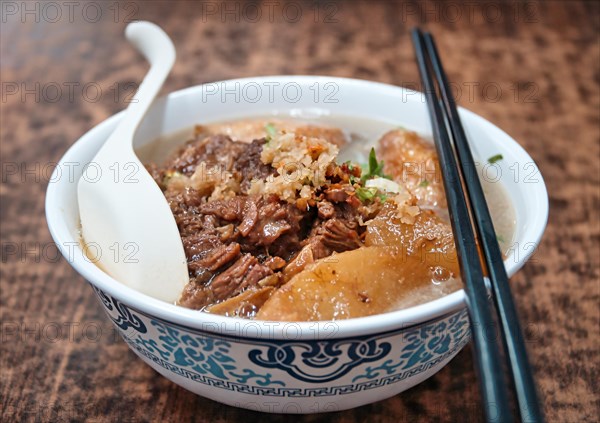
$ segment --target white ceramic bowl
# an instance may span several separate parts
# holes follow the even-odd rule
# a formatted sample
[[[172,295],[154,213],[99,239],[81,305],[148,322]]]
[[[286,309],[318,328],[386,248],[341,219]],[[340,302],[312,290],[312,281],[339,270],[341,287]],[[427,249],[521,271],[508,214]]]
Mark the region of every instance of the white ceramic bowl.
[[[117,114],[86,133],[66,153],[57,167],[47,191],[46,214],[52,236],[66,259],[92,286],[105,310],[133,351],[158,372],[190,391],[226,404],[267,412],[308,413],[348,409],[393,396],[419,383],[439,371],[469,341],[470,333],[464,290],[412,308],[386,314],[335,322],[295,323],[250,321],[202,313],[162,302],[132,290],[104,273],[84,256],[79,243],[79,220],[76,193],[77,181],[83,170],[122,117]],[[203,122],[275,114],[324,114],[357,116],[393,122],[428,136],[431,130],[423,94],[386,84],[342,78],[303,76],[271,76],[218,82],[189,88],[171,94],[157,101],[137,134],[135,144],[140,146],[160,136]],[[489,122],[462,108],[460,112],[476,157],[486,158],[499,153],[505,158],[491,169],[492,178],[499,174],[516,209],[517,225],[514,247],[505,262],[509,275],[514,274],[532,254],[544,231],[548,213],[548,201],[545,185],[533,160],[511,137]]]

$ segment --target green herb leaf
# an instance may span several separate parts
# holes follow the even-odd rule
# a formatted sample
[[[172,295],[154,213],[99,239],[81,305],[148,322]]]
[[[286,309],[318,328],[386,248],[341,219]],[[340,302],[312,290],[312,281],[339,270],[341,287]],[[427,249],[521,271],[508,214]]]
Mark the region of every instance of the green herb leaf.
[[[496,234],[497,241],[500,243],[506,242],[505,241],[502,235],[498,234]]]
[[[267,134],[267,138],[269,141],[274,138],[277,134],[277,130],[273,123],[269,123],[265,125],[265,128],[264,128]]]
[[[493,156],[487,159],[490,164],[493,164],[503,159],[503,158],[502,154],[497,154]]]
[[[363,173],[362,171],[361,181],[365,181],[372,178],[376,177],[380,177],[388,179],[392,178],[388,176],[383,173],[384,161],[378,162],[377,160],[375,150],[376,149],[372,148],[369,155],[368,166],[362,166]]]
[[[419,183],[419,187],[427,187],[429,185],[429,181],[425,179],[423,180]]]
[[[376,153],[374,148],[372,148],[369,155],[369,162],[368,160],[369,168],[369,172],[373,175],[375,175],[378,168],[379,168],[379,164],[377,160]]]
[[[356,189],[356,194],[357,198],[363,202],[372,201],[373,199],[377,193],[377,189],[375,188],[371,188],[359,187],[361,188]]]
[[[356,189],[356,195],[359,200],[364,203],[367,202],[371,202],[375,200],[375,198],[379,198],[381,202],[385,202],[387,200],[388,196],[383,192],[374,187],[360,187]]]

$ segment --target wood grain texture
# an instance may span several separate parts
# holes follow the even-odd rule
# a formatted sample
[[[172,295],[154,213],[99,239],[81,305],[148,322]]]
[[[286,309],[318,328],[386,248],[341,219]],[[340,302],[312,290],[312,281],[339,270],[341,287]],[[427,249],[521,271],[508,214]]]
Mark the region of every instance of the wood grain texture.
[[[173,38],[178,51],[178,59],[164,92],[208,81],[247,76],[277,74],[321,74],[361,78],[414,87],[418,80],[408,30],[420,23],[435,34],[450,78],[460,89],[459,103],[497,124],[518,140],[538,163],[550,191],[550,219],[544,239],[533,259],[511,280],[522,320],[529,330],[529,349],[548,420],[562,422],[596,421],[599,415],[600,193],[600,131],[599,8],[597,2],[466,2],[435,3],[357,2],[294,2],[303,15],[282,15],[282,4],[276,8],[271,21],[266,3],[257,3],[263,14],[258,20],[245,3],[229,3],[233,14],[224,14],[224,2],[211,2],[211,10],[194,2],[74,2],[72,16],[64,3],[60,19],[40,2],[26,2],[30,14],[23,14],[23,3],[3,1],[0,27],[2,96],[0,116],[2,183],[0,188],[2,252],[0,272],[2,337],[0,363],[0,417],[2,421],[287,421],[289,417],[256,413],[232,408],[198,397],[164,379],[134,356],[108,323],[91,290],[63,259],[57,258],[44,218],[44,195],[51,166],[82,133],[124,107],[131,83],[138,82],[148,66],[123,38],[126,16],[158,22]],[[304,421],[480,421],[481,414],[470,348],[466,348],[442,371],[419,386],[393,398],[346,412],[303,417]],[[59,85],[62,94],[59,100],[51,84]]]

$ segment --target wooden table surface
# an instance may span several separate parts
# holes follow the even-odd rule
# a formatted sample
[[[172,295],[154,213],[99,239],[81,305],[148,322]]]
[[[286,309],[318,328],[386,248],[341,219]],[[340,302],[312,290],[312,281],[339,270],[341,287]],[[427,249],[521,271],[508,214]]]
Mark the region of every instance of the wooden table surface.
[[[2,227],[1,298],[0,414],[2,421],[287,421],[287,416],[261,414],[225,406],[197,396],[164,379],[139,360],[113,330],[88,285],[63,259],[58,258],[44,219],[44,199],[51,166],[81,134],[122,108],[147,68],[144,59],[127,45],[122,32],[128,19],[147,19],[158,23],[172,36],[178,51],[177,61],[164,92],[209,81],[257,75],[284,74],[319,74],[361,78],[414,87],[418,78],[408,31],[419,22],[436,35],[448,73],[460,93],[459,103],[499,125],[522,144],[539,165],[550,194],[550,217],[547,230],[534,258],[511,280],[523,324],[529,328],[528,345],[548,420],[562,422],[597,421],[599,414],[599,213],[599,112],[599,6],[593,2],[467,2],[431,3],[357,2],[338,4],[331,2],[296,2],[286,8],[258,2],[261,17],[245,3],[208,2],[203,6],[194,2],[54,2],[1,2],[1,125],[2,184],[0,190]],[[470,350],[468,346],[444,369],[421,385],[393,398],[345,412],[304,417],[305,421],[479,421],[482,417]]]

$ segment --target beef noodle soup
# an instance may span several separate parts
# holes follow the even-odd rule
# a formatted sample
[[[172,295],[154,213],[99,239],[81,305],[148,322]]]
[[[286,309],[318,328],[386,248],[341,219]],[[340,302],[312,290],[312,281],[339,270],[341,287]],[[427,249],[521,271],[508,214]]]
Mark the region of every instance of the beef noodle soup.
[[[189,281],[177,304],[210,313],[266,320],[301,321],[343,319],[387,312],[429,301],[462,288],[439,166],[433,145],[415,133],[383,122],[344,117],[320,119],[316,122],[297,119],[272,117],[201,125],[159,140],[139,150],[138,154],[165,195],[178,225],[188,263]],[[514,211],[501,184],[483,181],[501,247],[506,252],[512,241],[515,223]]]

